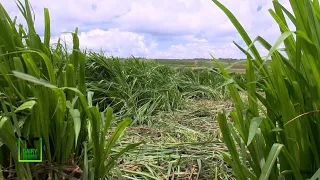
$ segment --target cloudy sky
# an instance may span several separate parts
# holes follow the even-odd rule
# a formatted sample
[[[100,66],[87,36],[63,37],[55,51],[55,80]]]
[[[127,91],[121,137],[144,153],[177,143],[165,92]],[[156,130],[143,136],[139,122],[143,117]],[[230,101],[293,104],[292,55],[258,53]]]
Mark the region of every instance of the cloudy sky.
[[[30,0],[36,16],[36,20],[35,24],[37,32],[42,36],[44,29],[43,8],[48,7],[51,19],[51,35],[53,44],[60,36],[69,41],[69,35],[61,35],[62,32],[69,31],[73,31],[77,26],[79,29],[80,47],[97,51],[101,49],[110,55],[125,57],[132,55],[141,57],[154,58],[210,58],[210,54],[218,58],[241,58],[245,56],[233,45],[232,41],[236,41],[242,45],[244,45],[236,30],[222,11],[210,0],[92,0]],[[232,11],[247,31],[252,39],[259,35],[265,38],[272,44],[280,34],[277,26],[268,11],[272,6],[272,0],[221,0],[219,1]],[[14,0],[2,0],[1,2],[11,17],[17,16],[21,21],[21,16]],[[283,4],[288,7],[288,0],[278,0]],[[261,52],[266,53],[262,47]]]

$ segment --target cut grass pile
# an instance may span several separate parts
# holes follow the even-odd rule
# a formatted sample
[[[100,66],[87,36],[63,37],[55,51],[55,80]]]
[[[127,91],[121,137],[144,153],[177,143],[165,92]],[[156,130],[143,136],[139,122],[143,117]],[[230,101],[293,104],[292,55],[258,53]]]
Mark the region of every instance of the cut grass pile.
[[[153,117],[155,121],[152,126],[144,125],[139,125],[128,128],[122,139],[121,145],[139,141],[143,141],[146,143],[141,145],[136,149],[129,152],[122,159],[118,161],[118,168],[122,171],[122,176],[128,179],[140,179],[144,178],[153,179],[200,179],[204,180],[209,179],[236,179],[233,170],[224,160],[222,154],[228,152],[218,125],[217,118],[218,113],[224,109],[230,111],[235,109],[234,105],[230,99],[224,100],[192,99],[188,101],[184,110],[169,112],[163,112]],[[247,98],[246,93],[240,93],[241,98],[245,103]]]
[[[141,125],[128,128],[122,139],[122,144],[125,144],[134,142],[145,141],[146,143],[129,152],[118,162],[118,166],[122,173],[122,176],[128,179],[140,178],[157,179],[194,179],[197,177],[200,179],[212,179],[217,176],[218,179],[235,179],[232,169],[224,162],[221,154],[228,151],[224,144],[216,119],[217,113],[224,109],[232,109],[233,107],[231,100],[219,100],[215,101],[202,99],[197,100],[189,100],[184,110],[167,113],[160,113],[152,118],[155,120],[153,126]]]

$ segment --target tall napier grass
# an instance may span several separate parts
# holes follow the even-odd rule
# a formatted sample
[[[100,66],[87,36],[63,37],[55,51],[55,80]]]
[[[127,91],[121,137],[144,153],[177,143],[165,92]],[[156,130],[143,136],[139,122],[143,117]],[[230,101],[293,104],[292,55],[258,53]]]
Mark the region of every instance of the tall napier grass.
[[[121,59],[113,57],[107,57],[102,54],[94,53],[88,55],[87,67],[87,78],[88,88],[96,94],[94,101],[99,103],[100,107],[104,108],[111,105],[119,116],[129,116],[134,118],[134,122],[141,124],[152,123],[150,117],[160,111],[171,111],[183,108],[187,99],[196,98],[200,98],[221,99],[227,96],[226,88],[217,88],[223,83],[223,77],[207,69],[195,70],[188,68],[175,69],[171,67],[150,61],[133,58],[125,59]]]
[[[113,153],[111,149],[124,130],[130,123],[130,119],[125,119],[120,123],[107,141],[106,138],[113,116],[112,108],[108,107],[105,112],[99,112],[99,107],[93,105],[92,100],[93,93],[87,91],[85,80],[85,65],[86,55],[79,48],[79,40],[77,34],[77,28],[73,34],[73,46],[71,55],[64,49],[59,40],[55,47],[50,47],[50,19],[48,9],[44,9],[45,29],[43,42],[34,28],[34,21],[31,7],[28,0],[23,2],[17,0],[17,5],[27,24],[27,30],[20,24],[10,18],[4,7],[0,3],[0,101],[1,105],[0,112],[0,178],[37,179],[62,179],[67,178],[98,179],[107,177],[117,158],[122,154],[139,144],[131,144],[118,153]],[[36,137],[41,137],[43,141],[43,163],[18,163],[18,156],[17,137],[25,137],[29,142]],[[33,145],[22,143],[23,147]]]
[[[318,0],[290,0],[293,14],[277,1],[273,1],[274,9],[268,10],[278,24],[282,34],[273,46],[259,36],[252,42],[245,30],[231,12],[217,0],[212,1],[227,15],[242,37],[248,47],[248,51],[236,44],[247,56],[246,85],[242,90],[248,93],[248,106],[241,100],[237,88],[241,89],[238,84],[234,83],[227,72],[216,61],[224,75],[230,79],[228,85],[236,110],[219,114],[218,120],[225,142],[229,149],[230,155],[225,154],[225,160],[230,163],[238,179],[278,179],[303,179],[310,178],[314,180],[320,177],[320,98],[320,63],[319,59],[320,49],[320,8]],[[268,56],[263,58],[253,43],[260,42],[269,52]],[[284,43],[286,56],[281,53],[279,47],[280,43]],[[257,84],[263,89],[265,97],[257,93]],[[294,31],[290,31],[287,20],[291,22],[295,27]],[[256,71],[261,75],[258,80],[253,75]],[[266,65],[266,59],[271,59],[270,66]],[[230,114],[232,122],[227,120]],[[260,106],[257,101],[262,102]]]

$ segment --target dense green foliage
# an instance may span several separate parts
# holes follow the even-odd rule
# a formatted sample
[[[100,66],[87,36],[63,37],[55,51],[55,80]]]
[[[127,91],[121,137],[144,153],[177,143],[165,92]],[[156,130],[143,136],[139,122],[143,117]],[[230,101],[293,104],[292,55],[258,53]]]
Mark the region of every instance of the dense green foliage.
[[[320,102],[320,63],[319,59],[320,49],[320,6],[318,0],[290,0],[293,14],[276,1],[273,1],[274,10],[270,9],[269,12],[278,24],[282,34],[272,46],[260,36],[253,42],[240,24],[229,10],[216,0],[212,1],[220,7],[229,18],[239,32],[248,47],[250,47],[248,52],[237,45],[247,56],[246,71],[247,84],[244,89],[248,95],[248,106],[242,101],[237,90],[240,84],[234,83],[222,66],[220,68],[224,75],[230,79],[228,87],[237,110],[231,112],[219,114],[219,123],[225,142],[229,149],[230,155],[225,154],[225,160],[230,163],[238,179],[283,179],[303,179],[310,178],[314,180],[320,177],[320,116],[319,112]],[[254,42],[260,42],[270,53],[263,59],[255,47]],[[280,53],[278,46],[284,42],[286,56]],[[266,96],[257,93],[257,84],[263,89]],[[295,26],[295,31],[290,31],[287,20]],[[271,57],[270,68],[264,62]],[[255,78],[254,73],[259,73],[261,78]],[[233,122],[227,121],[229,114]],[[257,102],[261,101],[262,105]]]
[[[160,111],[172,111],[178,109],[182,109],[187,99],[194,98],[208,98],[213,100],[226,98],[229,95],[225,87],[220,88],[224,81],[223,77],[211,69],[207,68],[201,69],[179,68],[173,68],[165,65],[161,65],[155,62],[136,59],[135,58],[122,60],[113,57],[109,58],[96,53],[89,53],[86,69],[88,86],[95,94],[94,100],[99,103],[103,110],[106,106],[112,106],[117,113],[122,117],[127,116],[133,117],[137,123],[150,123],[150,117]],[[238,75],[238,80],[241,81],[243,76]]]
[[[92,93],[87,91],[85,80],[85,65],[86,55],[80,51],[77,30],[72,34],[73,40],[72,54],[67,53],[59,42],[54,48],[50,48],[50,19],[48,9],[44,9],[45,29],[43,43],[35,30],[32,12],[28,0],[24,3],[17,1],[18,6],[27,23],[27,31],[9,17],[3,6],[0,3],[0,101],[1,105],[0,112],[0,178],[36,179],[61,179],[75,177],[86,179],[98,179],[107,177],[117,158],[122,154],[139,144],[131,144],[118,153],[111,152],[111,148],[115,145],[116,141],[124,130],[130,123],[130,119],[123,119],[106,142],[106,138],[113,116],[112,108],[107,108],[106,112],[99,112],[99,107],[92,104]],[[17,137],[24,137],[29,143],[21,143],[23,148],[32,146],[40,149],[39,144],[32,144],[32,138],[42,138],[43,144],[42,163],[18,163],[18,156]]]

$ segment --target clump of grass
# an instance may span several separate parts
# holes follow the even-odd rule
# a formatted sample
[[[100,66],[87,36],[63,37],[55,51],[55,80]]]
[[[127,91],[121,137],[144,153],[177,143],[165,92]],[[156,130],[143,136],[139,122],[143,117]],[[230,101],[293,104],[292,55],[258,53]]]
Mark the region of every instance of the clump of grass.
[[[177,84],[178,84],[180,88],[180,92],[183,93],[185,98],[188,99],[209,99],[214,100],[227,99],[229,96],[228,92],[226,87],[217,88],[225,81],[223,77],[218,73],[211,69],[207,68],[196,69],[190,68],[179,68],[175,70],[177,71],[178,76],[175,80]]]
[[[92,103],[92,92],[87,91],[85,80],[85,65],[86,55],[79,50],[78,28],[72,33],[73,43],[72,53],[68,53],[62,47],[59,40],[55,48],[50,46],[50,18],[48,9],[44,9],[45,29],[43,42],[35,30],[32,9],[28,0],[17,2],[18,7],[27,24],[28,28],[25,31],[21,24],[17,25],[9,16],[4,7],[0,4],[0,112],[0,179],[71,179],[76,178],[89,179],[98,179],[108,177],[116,159],[121,155],[139,144],[130,144],[116,154],[110,152],[121,134],[130,123],[130,119],[126,118],[120,122],[107,141],[105,137],[109,130],[110,125],[113,119],[113,110],[109,107],[104,109],[104,113],[99,111],[99,107]],[[41,158],[43,162],[21,163],[18,159],[18,140],[21,136],[27,141],[21,143],[21,148],[31,147],[43,150]],[[43,144],[33,143],[34,138],[42,138]]]
[[[116,113],[120,116],[129,116],[134,118],[136,123],[150,123],[151,116],[155,115],[159,112],[164,111],[172,111],[182,109],[188,99],[196,98],[219,99],[226,98],[228,95],[227,88],[218,88],[224,81],[223,77],[212,70],[207,68],[203,69],[174,68],[151,61],[140,60],[135,58],[127,59],[110,58],[106,57],[102,54],[90,53],[88,57],[87,66],[87,82],[89,89],[95,92],[94,100],[103,108],[110,105],[114,108]]]
[[[320,94],[320,67],[319,63],[320,43],[320,6],[318,0],[290,0],[293,14],[285,8],[277,1],[273,1],[274,10],[270,8],[269,12],[278,24],[282,34],[272,46],[260,36],[253,41],[249,37],[241,25],[230,11],[217,0],[212,1],[223,10],[237,29],[248,47],[248,51],[235,44],[247,55],[246,72],[246,83],[243,89],[239,83],[234,83],[231,77],[217,61],[218,66],[226,78],[230,79],[228,85],[236,110],[228,113],[220,113],[218,118],[221,131],[230,153],[224,155],[225,160],[231,165],[238,179],[286,179],[316,179],[320,177],[320,140],[319,136],[320,128],[319,100]],[[253,43],[260,42],[270,53],[263,59]],[[246,91],[248,95],[248,104],[243,103],[237,89]],[[286,56],[282,54],[278,48],[281,43],[284,43]],[[296,27],[295,31],[289,31],[288,20]],[[259,85],[266,96],[263,96],[256,91]],[[230,115],[233,122],[226,121]],[[253,75],[259,73],[259,79]],[[271,58],[269,65],[265,62]]]
[[[88,74],[87,82],[90,89],[95,92],[95,102],[98,102],[102,108],[107,106],[112,105],[119,116],[130,116],[134,118],[137,123],[146,122],[150,116],[155,114],[158,111],[178,109],[183,106],[183,97],[174,81],[169,78],[174,78],[175,75],[173,70],[165,66],[157,66],[153,63],[149,62],[147,63],[136,59],[128,60],[121,60],[117,58],[107,58],[101,55],[95,53],[91,53],[88,58],[87,72]]]

